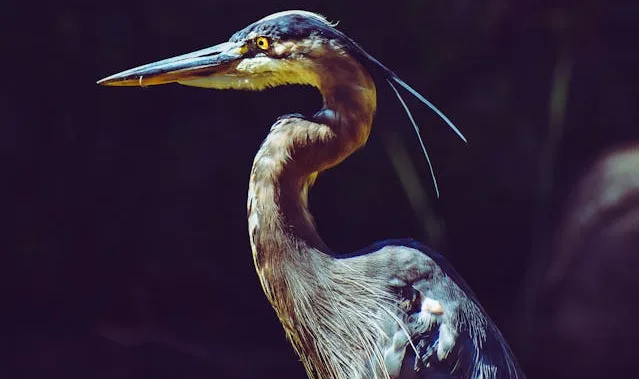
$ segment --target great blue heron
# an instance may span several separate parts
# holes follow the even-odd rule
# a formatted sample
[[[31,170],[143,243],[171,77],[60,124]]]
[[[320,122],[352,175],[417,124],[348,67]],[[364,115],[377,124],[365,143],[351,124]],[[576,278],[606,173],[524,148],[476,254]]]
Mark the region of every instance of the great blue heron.
[[[324,103],[322,109],[310,117],[297,114],[282,116],[275,122],[254,159],[248,190],[248,220],[250,241],[257,272],[264,290],[310,377],[346,379],[368,378],[523,378],[515,358],[498,329],[486,314],[469,288],[442,256],[414,240],[387,240],[348,255],[335,254],[318,235],[307,201],[308,192],[319,173],[338,164],[367,142],[376,106],[376,88],[371,73],[377,74],[391,85],[415,127],[414,121],[395,86],[399,85],[434,109],[463,138],[461,134],[432,104],[320,15],[304,11],[285,11],[268,16],[235,33],[229,41],[206,49],[134,68],[102,79],[99,84],[118,86],[145,86],[177,82],[185,85],[221,89],[261,90],[267,87],[294,84],[312,85],[320,91]]]

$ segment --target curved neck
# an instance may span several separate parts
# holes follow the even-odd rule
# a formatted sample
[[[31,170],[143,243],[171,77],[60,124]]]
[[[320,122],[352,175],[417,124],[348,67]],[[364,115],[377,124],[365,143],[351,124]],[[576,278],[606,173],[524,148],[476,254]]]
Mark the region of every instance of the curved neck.
[[[324,100],[323,109],[308,119],[291,116],[279,119],[273,126],[254,159],[249,186],[248,210],[250,239],[256,265],[269,299],[274,300],[268,287],[285,273],[285,266],[305,261],[310,251],[328,253],[329,249],[317,233],[313,219],[308,209],[308,192],[318,173],[336,165],[366,143],[375,111],[376,93],[373,80],[356,61],[343,58],[318,66],[319,88]],[[321,71],[321,67],[330,68],[330,73]]]

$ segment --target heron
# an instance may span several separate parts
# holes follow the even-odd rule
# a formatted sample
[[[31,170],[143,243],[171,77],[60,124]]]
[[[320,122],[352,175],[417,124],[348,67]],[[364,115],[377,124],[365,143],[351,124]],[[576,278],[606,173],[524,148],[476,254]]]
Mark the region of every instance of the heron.
[[[262,288],[309,377],[318,379],[397,378],[524,378],[523,373],[502,334],[486,313],[469,287],[442,255],[413,239],[386,240],[350,254],[334,252],[319,235],[308,204],[308,194],[319,174],[339,164],[365,144],[370,134],[377,102],[376,79],[390,85],[416,130],[417,125],[400,93],[402,89],[431,107],[464,140],[462,133],[429,101],[320,14],[295,10],[275,13],[261,19],[234,33],[228,41],[201,50],[129,69],[100,80],[99,84],[111,86],[147,86],[171,83],[216,89],[262,90],[269,87],[289,85],[311,85],[319,91],[323,99],[323,107],[313,115],[291,114],[278,117],[255,155],[250,174],[247,207],[249,239],[255,266]]]

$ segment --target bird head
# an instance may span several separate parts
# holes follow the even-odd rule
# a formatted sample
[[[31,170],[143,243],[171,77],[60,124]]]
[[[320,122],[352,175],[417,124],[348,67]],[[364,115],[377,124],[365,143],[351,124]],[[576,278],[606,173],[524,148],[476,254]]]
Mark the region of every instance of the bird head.
[[[115,74],[100,80],[98,84],[112,86],[147,86],[171,83],[178,83],[191,86],[220,89],[260,90],[270,87],[292,84],[311,85],[323,91],[337,84],[360,82],[361,76],[368,82],[371,74],[389,84],[405,110],[416,132],[429,166],[437,193],[437,186],[431,163],[417,125],[397,86],[402,88],[425,104],[441,117],[456,134],[465,142],[465,137],[453,123],[429,101],[350,38],[335,28],[336,24],[329,22],[323,16],[307,11],[292,10],[275,13],[253,23],[232,35],[228,41],[205,49],[144,65]],[[369,99],[374,102],[374,85]]]
[[[284,11],[266,17],[233,34],[229,41],[207,48],[190,53],[133,68],[100,80],[99,84],[113,86],[149,86],[176,82],[184,85],[220,89],[236,89],[259,90],[269,87],[291,84],[309,85],[319,87],[330,61],[352,59],[349,53],[355,49],[354,43],[323,17],[314,13],[305,11]]]

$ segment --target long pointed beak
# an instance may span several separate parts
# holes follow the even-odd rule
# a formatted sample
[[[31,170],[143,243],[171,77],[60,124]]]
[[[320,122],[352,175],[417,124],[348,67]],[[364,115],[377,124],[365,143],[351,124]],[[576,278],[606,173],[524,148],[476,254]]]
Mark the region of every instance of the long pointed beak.
[[[97,84],[109,86],[145,86],[187,81],[217,74],[222,74],[231,71],[246,51],[245,45],[241,43],[225,42],[217,45],[190,53],[133,68],[107,77],[98,81]]]

